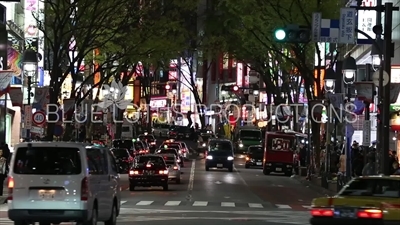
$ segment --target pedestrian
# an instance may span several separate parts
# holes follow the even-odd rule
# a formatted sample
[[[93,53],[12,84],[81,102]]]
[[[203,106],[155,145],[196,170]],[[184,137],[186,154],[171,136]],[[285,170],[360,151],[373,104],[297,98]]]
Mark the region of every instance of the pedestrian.
[[[362,176],[367,176],[374,175],[375,173],[375,160],[376,162],[374,154],[370,154],[367,156],[368,162],[367,164],[366,164],[362,170]]]
[[[3,151],[4,150],[0,149],[0,196],[3,196],[3,192],[4,182],[7,177],[7,160],[3,155]]]
[[[400,167],[399,162],[395,161],[397,162],[394,162],[392,166],[393,166],[394,171],[393,175],[400,175]]]

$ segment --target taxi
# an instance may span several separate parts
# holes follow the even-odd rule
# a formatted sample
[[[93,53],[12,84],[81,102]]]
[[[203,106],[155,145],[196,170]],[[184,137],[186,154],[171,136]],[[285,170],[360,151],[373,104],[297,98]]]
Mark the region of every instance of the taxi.
[[[362,225],[374,224],[391,225],[400,224],[400,176],[369,176],[367,177],[358,177],[353,179],[343,187],[341,191],[336,196],[330,197],[323,197],[314,199],[312,203],[310,224],[315,225],[333,225],[335,224],[350,225],[364,224]]]

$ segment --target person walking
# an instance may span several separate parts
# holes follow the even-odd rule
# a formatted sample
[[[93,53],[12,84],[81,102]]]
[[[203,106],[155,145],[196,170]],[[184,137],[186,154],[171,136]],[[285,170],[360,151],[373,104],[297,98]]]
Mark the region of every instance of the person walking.
[[[4,150],[0,149],[0,196],[3,196],[4,181],[5,181],[7,177],[7,173],[8,169],[7,170],[8,163],[7,165],[7,160],[3,155],[3,151]]]

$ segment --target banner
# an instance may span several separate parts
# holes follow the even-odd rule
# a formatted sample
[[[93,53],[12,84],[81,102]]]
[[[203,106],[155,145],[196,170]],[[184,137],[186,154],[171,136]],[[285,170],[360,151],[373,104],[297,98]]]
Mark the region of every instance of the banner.
[[[22,87],[11,87],[9,91],[9,95],[11,99],[12,104],[14,107],[17,106],[22,107],[23,105],[23,94],[21,88]]]
[[[12,71],[4,70],[0,70],[0,97],[2,96],[9,91],[9,86],[13,76],[14,76],[14,72]]]
[[[44,87],[40,88],[35,88],[35,95],[33,104],[33,108],[35,108],[38,110],[44,110],[49,102],[49,87]]]

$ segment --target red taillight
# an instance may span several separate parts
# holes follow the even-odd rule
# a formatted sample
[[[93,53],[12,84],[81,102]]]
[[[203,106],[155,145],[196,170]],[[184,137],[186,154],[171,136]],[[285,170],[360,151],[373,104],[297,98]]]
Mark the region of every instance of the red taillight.
[[[149,168],[151,167],[151,164],[147,164],[146,167]]]
[[[178,170],[178,167],[176,166],[173,167],[174,170]]]
[[[365,209],[357,212],[357,216],[358,218],[369,219],[381,219],[383,218],[383,214],[381,210],[375,209]]]
[[[81,201],[87,201],[89,196],[88,178],[86,177],[82,180],[81,185]]]
[[[333,217],[334,213],[332,209],[328,208],[327,209],[321,208],[315,208],[311,209],[311,216],[316,217]]]
[[[13,200],[13,190],[15,185],[14,180],[12,177],[8,177],[8,195],[7,200]]]

